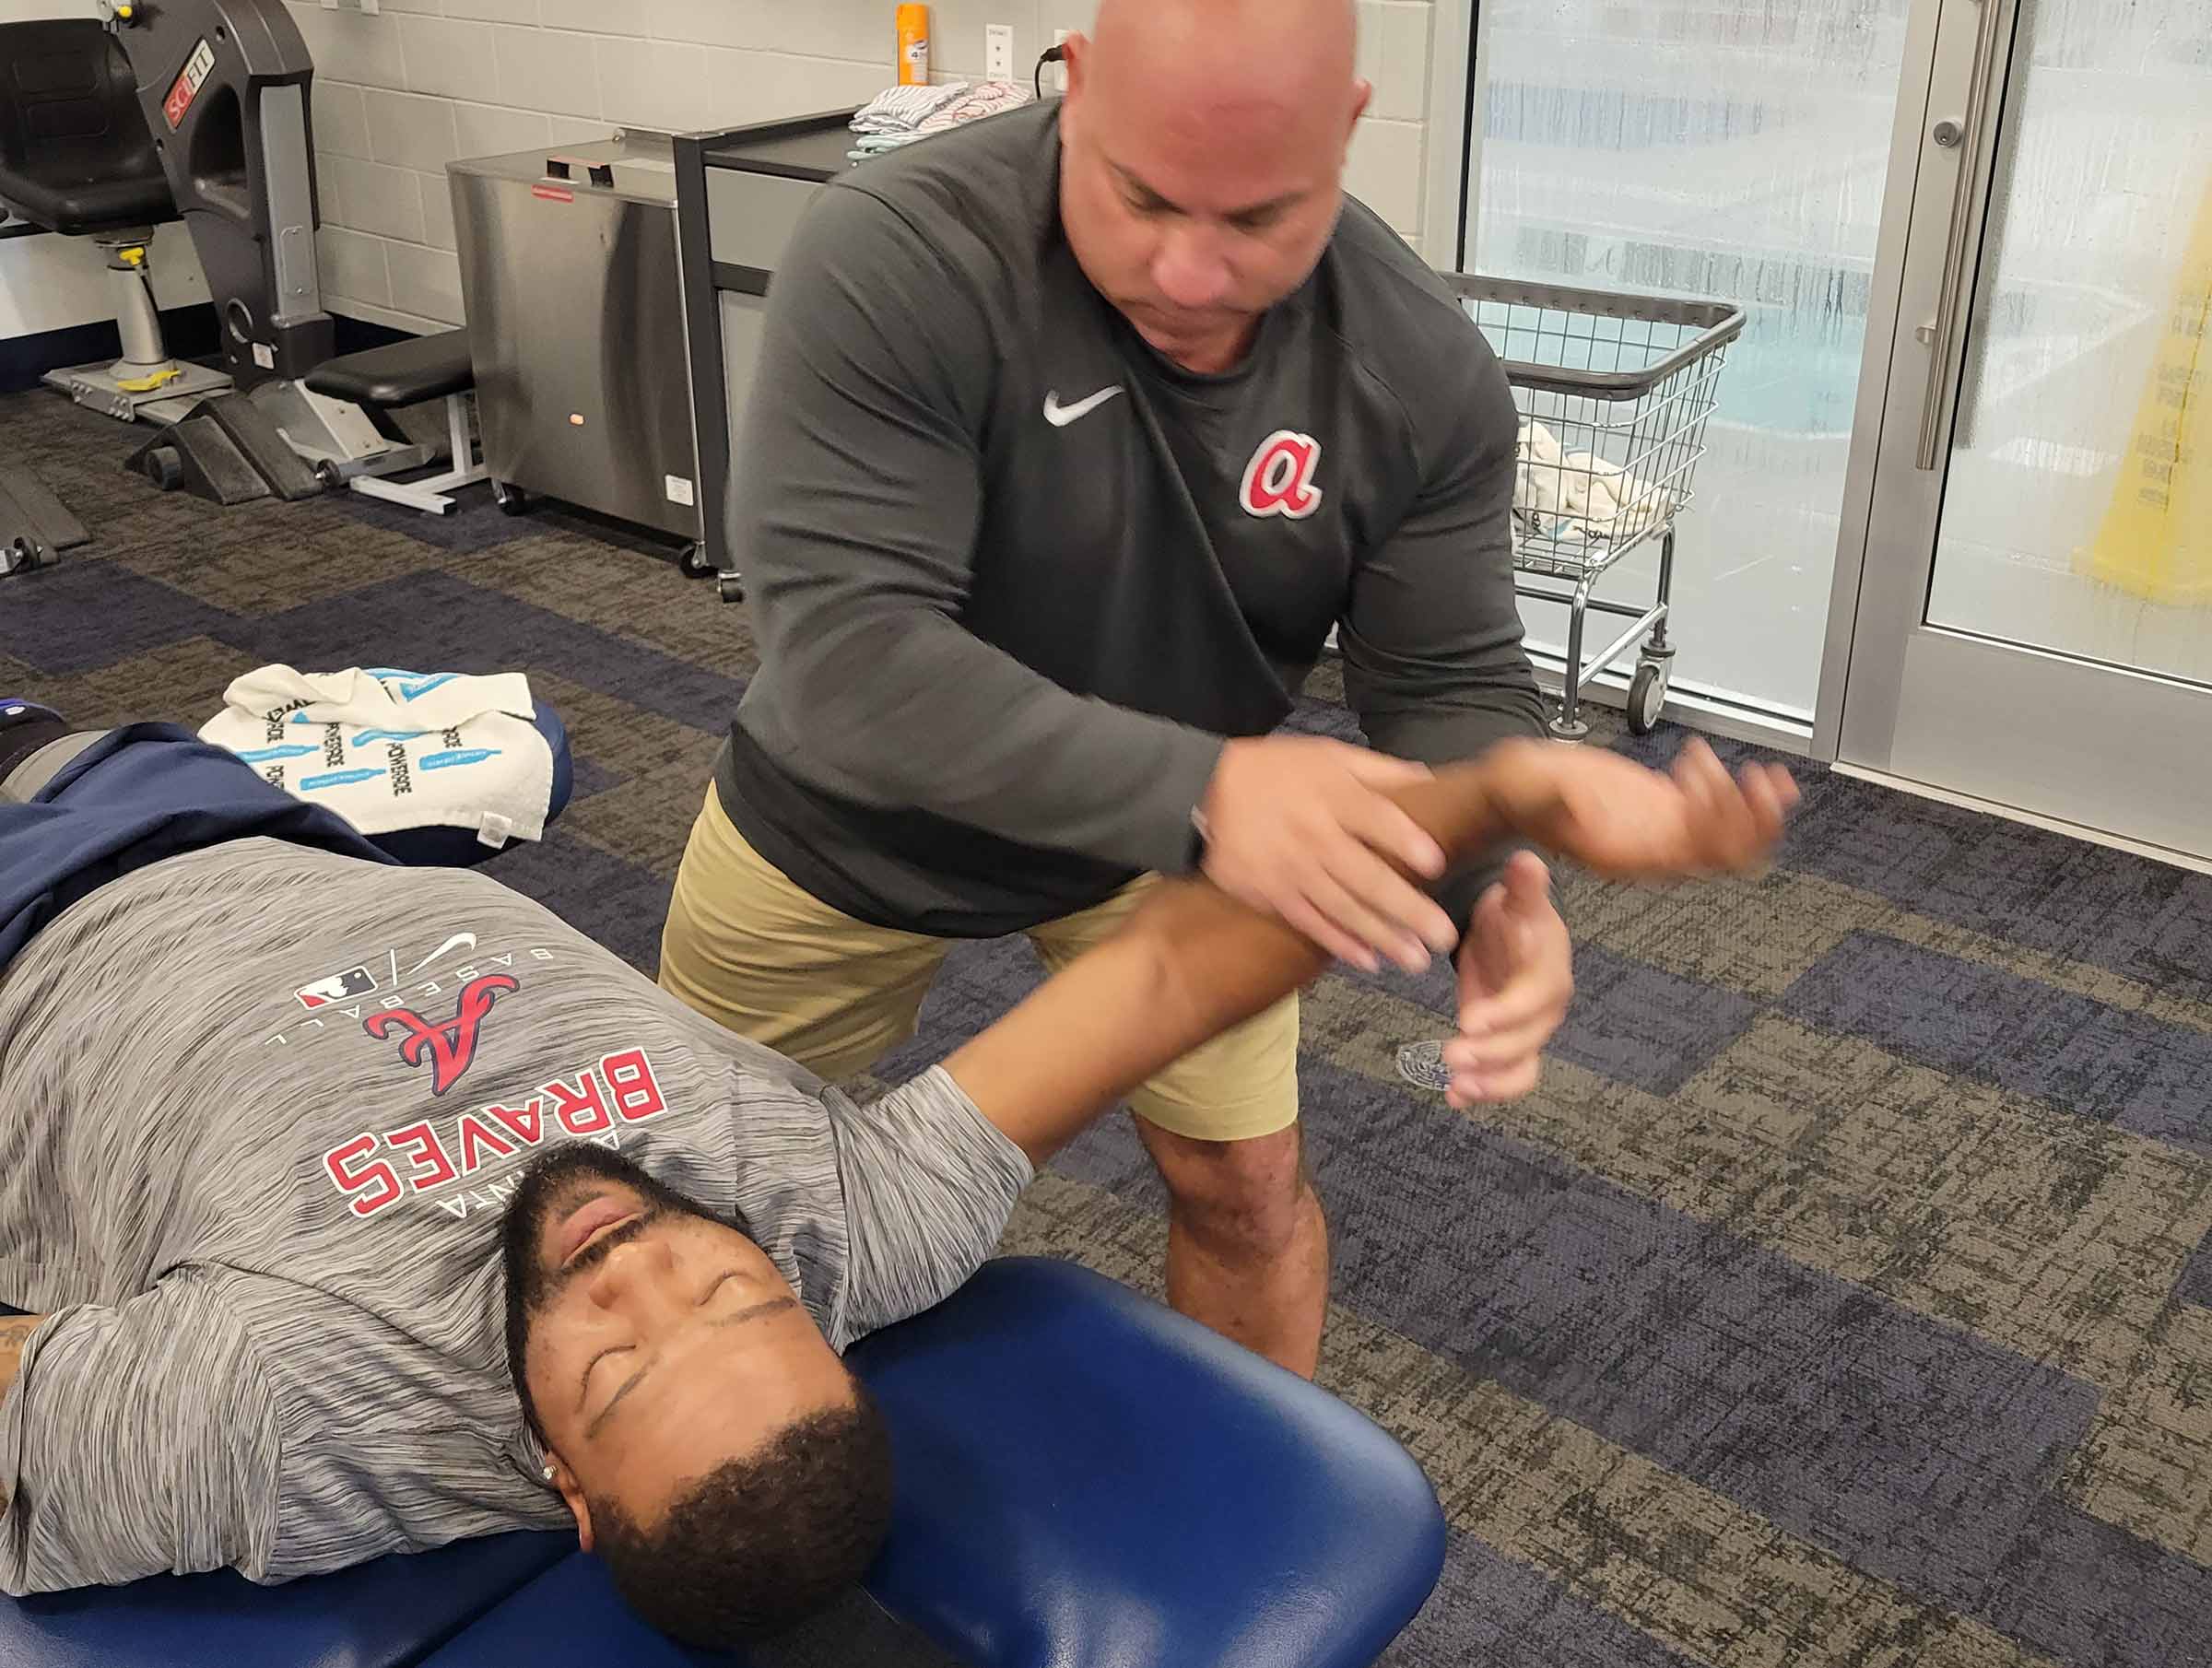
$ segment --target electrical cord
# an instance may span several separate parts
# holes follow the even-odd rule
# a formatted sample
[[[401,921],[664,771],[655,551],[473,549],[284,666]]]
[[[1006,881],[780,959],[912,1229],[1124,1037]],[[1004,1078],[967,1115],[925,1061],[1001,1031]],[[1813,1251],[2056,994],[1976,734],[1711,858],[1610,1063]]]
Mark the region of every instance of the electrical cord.
[[[1033,72],[1033,87],[1037,98],[1041,102],[1044,96],[1041,85],[1042,69],[1049,65],[1057,65],[1065,62],[1065,46],[1055,45],[1040,55]]]

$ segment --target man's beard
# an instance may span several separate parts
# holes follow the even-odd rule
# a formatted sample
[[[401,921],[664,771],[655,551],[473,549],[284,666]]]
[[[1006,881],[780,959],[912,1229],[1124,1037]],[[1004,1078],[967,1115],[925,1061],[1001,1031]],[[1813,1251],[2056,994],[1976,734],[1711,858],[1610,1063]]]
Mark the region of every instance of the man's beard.
[[[588,1271],[598,1259],[586,1256],[561,1269],[544,1266],[540,1249],[547,1223],[581,1206],[598,1182],[614,1182],[633,1190],[641,1201],[642,1217],[617,1234],[623,1239],[665,1217],[685,1216],[713,1222],[723,1221],[694,1200],[658,1181],[628,1157],[590,1143],[565,1144],[540,1154],[524,1169],[506,1207],[501,1228],[505,1289],[505,1331],[511,1376],[531,1432],[543,1444],[545,1439],[528,1388],[524,1366],[529,1328],[535,1316],[570,1280]],[[746,1232],[742,1221],[725,1224]]]

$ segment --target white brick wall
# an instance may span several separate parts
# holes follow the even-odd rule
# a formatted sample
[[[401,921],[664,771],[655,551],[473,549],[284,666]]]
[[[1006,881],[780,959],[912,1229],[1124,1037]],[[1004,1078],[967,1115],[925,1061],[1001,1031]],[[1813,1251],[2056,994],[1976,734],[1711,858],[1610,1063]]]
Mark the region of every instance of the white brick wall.
[[[890,79],[893,0],[383,0],[380,15],[325,10],[312,0],[286,0],[316,61],[315,128],[325,229],[319,243],[326,302],[334,311],[421,331],[461,321],[451,206],[442,171],[447,159],[600,139],[622,123],[675,128],[729,127],[863,101]],[[1430,0],[1360,0],[1360,72],[1376,85],[1375,103],[1352,148],[1347,185],[1408,238],[1420,237],[1431,14]],[[987,23],[1012,24],[1018,71],[1024,76],[1057,29],[1088,27],[1096,0],[937,0],[933,12],[933,66],[947,75],[981,75]]]

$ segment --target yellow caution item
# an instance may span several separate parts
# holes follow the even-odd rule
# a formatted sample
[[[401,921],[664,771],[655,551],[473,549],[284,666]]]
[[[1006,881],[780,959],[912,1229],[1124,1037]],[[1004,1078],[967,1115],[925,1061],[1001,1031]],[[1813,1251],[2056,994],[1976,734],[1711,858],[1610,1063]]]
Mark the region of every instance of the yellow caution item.
[[[115,385],[122,393],[141,394],[153,392],[182,375],[182,368],[172,365],[142,378],[125,381],[119,380]]]
[[[2212,329],[2212,185],[2208,187],[2182,268],[2166,329],[2119,473],[2112,503],[2093,542],[2076,555],[2075,569],[2151,602],[2188,606],[2212,603],[2212,355],[2206,350]]]

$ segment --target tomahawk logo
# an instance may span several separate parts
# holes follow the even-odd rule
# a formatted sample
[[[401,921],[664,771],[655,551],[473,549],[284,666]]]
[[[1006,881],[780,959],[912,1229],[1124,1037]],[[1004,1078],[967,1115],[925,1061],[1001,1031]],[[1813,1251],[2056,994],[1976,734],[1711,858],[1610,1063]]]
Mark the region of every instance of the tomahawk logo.
[[[432,1095],[441,1097],[468,1072],[476,1054],[480,1026],[500,993],[519,990],[518,981],[504,973],[477,977],[463,988],[455,1017],[433,1025],[410,1010],[394,1007],[365,1017],[364,1028],[372,1038],[385,1039],[396,1028],[405,1032],[399,1054],[409,1066],[419,1064],[427,1050],[433,1063]]]
[[[1300,520],[1312,515],[1320,505],[1324,493],[1312,484],[1322,450],[1319,442],[1310,435],[1284,429],[1274,432],[1257,448],[1243,475],[1241,492],[1241,506],[1249,515],[1261,518],[1278,515]]]

